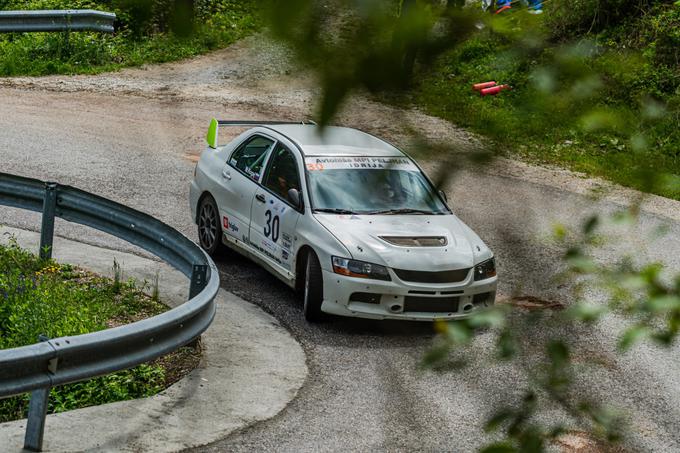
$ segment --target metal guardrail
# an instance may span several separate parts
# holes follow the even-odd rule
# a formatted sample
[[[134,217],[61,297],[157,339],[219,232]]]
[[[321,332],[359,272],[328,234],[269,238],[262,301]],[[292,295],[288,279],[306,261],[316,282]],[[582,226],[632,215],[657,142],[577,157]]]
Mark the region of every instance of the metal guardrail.
[[[0,32],[43,32],[66,31],[92,31],[108,33],[113,33],[116,16],[114,13],[91,10],[21,10],[19,11],[0,11]]]
[[[215,300],[219,287],[219,276],[214,263],[203,250],[176,230],[151,216],[102,197],[75,188],[4,173],[0,173],[0,205],[42,212],[40,255],[45,258],[51,257],[55,216],[112,234],[144,249],[163,259],[191,279],[189,301],[157,316],[123,326],[83,335],[64,337],[53,339],[41,338],[41,343],[0,351],[0,398],[31,391],[24,449],[41,451],[49,391],[51,387],[75,382],[129,368],[166,354],[192,341],[208,328],[215,314]]]

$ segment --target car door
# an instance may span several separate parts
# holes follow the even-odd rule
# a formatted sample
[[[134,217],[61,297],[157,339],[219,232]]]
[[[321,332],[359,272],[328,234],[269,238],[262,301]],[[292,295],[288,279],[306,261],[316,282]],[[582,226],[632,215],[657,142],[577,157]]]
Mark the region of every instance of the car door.
[[[255,135],[246,139],[244,143],[235,149],[224,164],[221,173],[221,189],[217,195],[223,232],[228,236],[249,244],[249,229],[252,201],[261,178],[261,173],[268,155],[274,145],[275,141],[267,137]]]
[[[297,238],[295,233],[298,220],[301,214],[299,208],[294,206],[288,198],[288,190],[295,189],[301,194],[300,166],[297,159],[291,151],[279,142],[275,147],[269,158],[261,186],[257,188],[252,204],[251,212],[250,235],[251,244],[272,266],[286,277],[290,277],[292,271],[291,267],[294,260],[293,252]]]

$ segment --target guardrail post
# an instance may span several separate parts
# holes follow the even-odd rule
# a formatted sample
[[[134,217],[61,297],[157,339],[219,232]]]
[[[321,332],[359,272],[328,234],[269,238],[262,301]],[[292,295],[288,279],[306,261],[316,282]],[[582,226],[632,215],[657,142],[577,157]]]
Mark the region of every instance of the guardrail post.
[[[53,240],[58,184],[51,182],[47,182],[45,186],[45,191],[42,220],[40,246],[39,255],[41,259],[47,260],[51,259],[52,255]]]
[[[24,449],[38,452],[42,451],[43,438],[47,412],[49,395],[51,387],[50,386],[32,391],[29,406],[24,445]],[[51,359],[47,370],[53,373],[56,371],[56,359]],[[39,335],[39,341],[43,342],[49,340],[45,335]]]
[[[207,283],[207,273],[208,265],[194,264],[193,267],[191,279],[189,295],[189,299],[193,298],[202,291],[205,287]]]

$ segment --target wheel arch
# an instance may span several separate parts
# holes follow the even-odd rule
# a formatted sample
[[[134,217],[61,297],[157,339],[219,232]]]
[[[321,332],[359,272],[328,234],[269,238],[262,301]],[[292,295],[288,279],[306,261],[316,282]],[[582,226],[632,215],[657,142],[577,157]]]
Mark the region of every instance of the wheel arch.
[[[306,264],[307,256],[310,251],[316,254],[314,250],[310,245],[304,244],[298,249],[295,260],[295,290],[301,293],[304,288],[304,275]]]
[[[197,201],[196,206],[194,219],[194,223],[198,224],[199,209],[203,200],[207,198],[208,197],[212,198],[216,205],[217,205],[215,198],[212,195],[209,191],[206,190],[202,192]],[[219,211],[219,206],[218,205],[218,209]]]

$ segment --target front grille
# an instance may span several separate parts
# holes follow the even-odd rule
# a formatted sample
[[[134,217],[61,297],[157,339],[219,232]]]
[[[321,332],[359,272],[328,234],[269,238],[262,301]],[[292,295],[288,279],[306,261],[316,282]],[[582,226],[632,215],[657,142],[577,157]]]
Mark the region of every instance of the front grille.
[[[395,272],[400,279],[404,281],[423,283],[454,283],[464,281],[470,271],[470,267],[465,269],[432,272],[394,269]]]
[[[360,302],[374,304],[380,304],[381,295],[380,294],[360,292],[356,292],[351,294],[350,301]]]
[[[406,296],[404,299],[404,312],[425,312],[448,313],[453,313],[458,311],[459,297],[430,297]]]
[[[448,242],[447,238],[443,236],[412,237],[394,236],[380,236],[380,238],[389,243],[394,245],[406,247],[439,247],[446,246]]]

